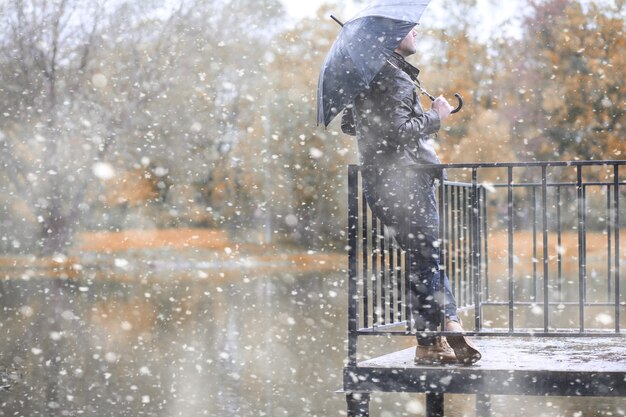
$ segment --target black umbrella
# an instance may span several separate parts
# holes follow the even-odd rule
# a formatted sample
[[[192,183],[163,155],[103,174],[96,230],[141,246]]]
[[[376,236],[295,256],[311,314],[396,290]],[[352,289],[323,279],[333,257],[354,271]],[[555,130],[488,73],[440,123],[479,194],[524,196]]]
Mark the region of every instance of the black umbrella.
[[[370,84],[401,41],[419,21],[430,0],[379,0],[359,13],[343,25],[322,66],[318,82],[318,124],[326,126],[362,91]],[[401,68],[410,75],[420,90],[434,100],[435,98],[424,91],[417,79],[418,69],[409,65],[410,68]],[[453,112],[460,110],[462,103],[460,95],[455,94],[459,100],[459,106]]]

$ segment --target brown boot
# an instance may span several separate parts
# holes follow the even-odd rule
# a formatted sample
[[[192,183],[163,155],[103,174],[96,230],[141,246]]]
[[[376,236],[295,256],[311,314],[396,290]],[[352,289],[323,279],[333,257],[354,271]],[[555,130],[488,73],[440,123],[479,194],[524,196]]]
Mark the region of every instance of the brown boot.
[[[481,354],[472,342],[467,337],[460,335],[456,336],[447,336],[447,339],[459,362],[468,365],[475,363],[481,359]],[[446,320],[446,332],[456,332],[460,333],[464,332],[463,328],[461,323],[453,320]]]
[[[419,365],[430,364],[439,364],[456,363],[457,359],[453,350],[447,342],[445,337],[437,337],[435,345],[427,346],[423,346],[419,345],[416,347],[415,364]]]

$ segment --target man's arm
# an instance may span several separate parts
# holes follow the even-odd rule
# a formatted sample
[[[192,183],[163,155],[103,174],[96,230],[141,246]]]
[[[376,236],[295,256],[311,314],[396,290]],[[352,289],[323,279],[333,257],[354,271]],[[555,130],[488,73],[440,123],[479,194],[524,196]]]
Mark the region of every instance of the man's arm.
[[[415,141],[422,137],[435,133],[440,129],[441,123],[441,117],[435,108],[421,114],[415,114],[414,105],[417,98],[414,85],[408,80],[398,75],[396,82],[397,89],[392,95],[392,124],[399,134],[405,144]]]

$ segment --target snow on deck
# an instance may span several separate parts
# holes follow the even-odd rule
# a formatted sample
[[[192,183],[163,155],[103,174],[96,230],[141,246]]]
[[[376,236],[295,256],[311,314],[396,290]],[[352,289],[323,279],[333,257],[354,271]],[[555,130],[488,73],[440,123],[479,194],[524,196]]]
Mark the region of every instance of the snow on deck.
[[[470,367],[460,365],[448,365],[444,367],[466,368],[486,370],[529,370],[544,371],[611,372],[626,372],[626,338],[614,337],[574,337],[552,338],[545,337],[537,338],[485,337],[470,338],[483,354],[482,359]],[[370,367],[392,367],[405,368],[409,367],[418,368],[413,362],[415,348],[411,348],[362,362],[357,366]]]

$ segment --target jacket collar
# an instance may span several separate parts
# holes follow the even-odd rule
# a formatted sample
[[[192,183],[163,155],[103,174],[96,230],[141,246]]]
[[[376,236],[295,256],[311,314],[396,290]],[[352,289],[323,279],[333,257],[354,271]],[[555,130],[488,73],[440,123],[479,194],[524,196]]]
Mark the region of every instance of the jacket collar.
[[[389,60],[393,63],[397,65],[402,65],[407,64],[407,62],[403,56],[394,51],[389,58]]]
[[[403,56],[395,52],[393,52],[391,56],[388,58],[388,62],[392,65],[398,68],[407,74],[413,81],[418,82],[418,77],[420,70],[406,61]]]

